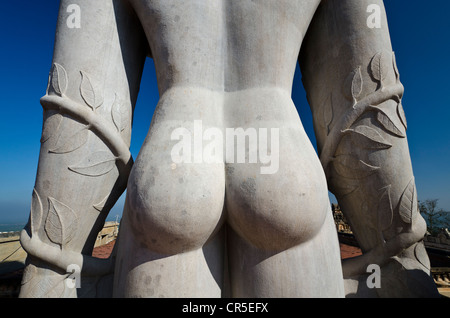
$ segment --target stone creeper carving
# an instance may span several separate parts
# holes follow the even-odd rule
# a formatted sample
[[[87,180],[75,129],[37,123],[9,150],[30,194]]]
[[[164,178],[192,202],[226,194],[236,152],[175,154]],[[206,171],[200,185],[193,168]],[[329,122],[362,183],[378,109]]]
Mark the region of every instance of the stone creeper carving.
[[[302,67],[303,79],[314,116],[314,124],[319,146],[320,159],[325,171],[330,191],[335,195],[363,251],[363,255],[343,261],[343,269],[347,296],[394,297],[422,297],[436,296],[436,289],[430,278],[430,263],[422,240],[426,231],[426,225],[418,210],[415,182],[410,161],[406,136],[407,123],[402,103],[404,88],[401,82],[394,52],[390,50],[389,36],[386,21],[379,33],[364,26],[364,20],[358,17],[357,12],[364,9],[365,1],[359,5],[350,1],[337,2],[325,1],[324,8],[310,27],[310,34],[300,60]],[[344,55],[350,62],[332,66],[332,53],[320,58],[329,60],[313,70],[310,65],[317,63],[312,56],[313,52],[326,45],[329,52],[345,51]],[[347,21],[338,17],[329,22],[335,28],[325,36],[322,32],[326,27],[327,12],[337,10],[356,12],[354,16]],[[372,263],[381,267],[381,288],[367,288],[367,269]],[[345,39],[336,34],[349,26],[356,28],[352,39]],[[348,49],[359,41],[371,44],[365,49]],[[326,80],[321,89],[316,85],[327,76],[336,80]],[[319,93],[327,90],[326,98],[320,98]],[[334,68],[335,77],[329,72],[330,68]],[[405,286],[405,290],[400,290],[399,286]],[[316,39],[322,34],[322,39]]]
[[[103,1],[101,5],[107,11],[94,13],[83,9],[83,18],[96,20],[96,26],[83,25],[84,30],[97,27],[97,31],[89,33],[89,38],[77,36],[79,29],[69,29],[66,24],[67,13],[65,9],[74,2],[64,1],[61,6],[54,58],[49,75],[47,93],[40,101],[44,110],[44,120],[41,141],[41,150],[37,177],[32,197],[30,219],[26,228],[22,231],[21,242],[28,255],[27,264],[22,282],[21,297],[99,297],[110,294],[111,288],[101,288],[110,283],[114,266],[114,259],[98,259],[90,257],[98,231],[102,228],[110,209],[124,191],[133,162],[129,149],[131,132],[132,100],[130,96],[139,87],[127,82],[134,76],[127,77],[122,68],[111,68],[107,74],[102,63],[108,60],[110,64],[128,63],[143,64],[145,55],[137,57],[133,54],[126,57],[110,54],[120,46],[119,36],[110,31],[114,25],[109,17],[113,14],[111,1]],[[132,46],[141,35],[139,25],[135,23],[128,26],[136,31],[128,37],[128,44]],[[73,277],[81,278],[81,288],[69,288],[66,279]],[[96,52],[94,58],[103,62],[93,63],[90,54],[75,54],[83,50]],[[74,47],[69,48],[63,43],[67,38]],[[71,266],[80,269],[81,273],[70,272]],[[101,48],[101,43],[106,40],[107,45]],[[76,2],[84,8],[86,3]],[[117,1],[116,7],[120,7],[122,3]]]
[[[379,151],[388,151],[393,145],[386,139],[395,138],[405,138],[407,125],[401,101],[403,88],[400,82],[394,53],[386,52],[379,52],[372,59],[369,68],[372,76],[379,84],[379,88],[374,92],[358,100],[362,91],[361,66],[351,73],[344,85],[343,92],[347,98],[353,102],[352,108],[342,116],[340,122],[325,121],[329,128],[334,123],[331,135],[336,137],[334,142],[325,143],[321,158],[330,180],[330,188],[341,201],[348,196],[360,196],[359,188],[369,182],[364,182],[366,178],[376,179],[378,174],[385,173],[382,166],[370,161],[369,153]],[[374,183],[380,189],[373,189],[379,202],[369,207],[365,199],[360,202],[359,213],[364,213],[365,220],[373,235],[370,248],[363,246],[366,252],[363,256],[344,262],[344,277],[348,278],[363,275],[370,264],[377,264],[381,266],[398,262],[398,266],[413,266],[430,274],[430,265],[422,242],[420,242],[426,232],[426,225],[419,213],[417,203],[417,195],[413,174],[405,186],[398,203],[391,201],[392,184]],[[384,83],[390,70],[395,70],[395,84],[387,87]],[[366,113],[375,125],[368,125],[363,123]],[[391,296],[384,288],[382,296]],[[399,279],[398,277],[389,277],[384,280]],[[332,110],[332,104],[330,104],[324,108]],[[346,214],[356,213],[351,208]],[[402,253],[408,255],[402,258],[397,256]],[[355,226],[358,237],[362,235]],[[338,146],[334,150],[331,145]],[[409,265],[402,265],[407,261]],[[326,155],[334,152],[332,156]],[[412,251],[407,254],[407,249]],[[355,202],[356,198],[350,199]],[[350,220],[355,219],[353,215]]]
[[[127,145],[120,135],[131,121],[127,106],[122,107],[124,103],[116,93],[114,102],[109,108],[111,113],[110,118],[101,116],[98,112],[103,103],[101,91],[93,82],[90,75],[81,71],[80,95],[86,104],[77,103],[65,95],[66,88],[70,85],[66,71],[62,65],[54,62],[50,75],[47,93],[41,100],[45,113],[50,114],[45,121],[42,132],[41,143],[50,143],[48,152],[52,154],[69,154],[76,151],[83,153],[83,147],[88,141],[91,134],[103,141],[110,149],[90,153],[86,151],[80,162],[69,163],[67,168],[74,173],[89,177],[97,177],[107,174],[117,165],[120,172],[116,193],[108,193],[100,202],[96,202],[92,205],[99,213],[107,206],[107,211],[118,198],[117,194],[122,193],[126,186],[126,182],[132,166],[132,157]],[[86,261],[81,259],[81,255],[72,252],[68,246],[78,230],[81,216],[77,215],[70,207],[54,198],[48,197],[47,211],[44,211],[39,193],[34,188],[33,193],[29,227],[28,231],[22,231],[21,243],[30,254],[46,262],[56,266],[57,270],[64,272],[71,265],[75,264],[81,268]],[[36,273],[38,269],[33,265],[28,265],[23,283],[23,289],[29,288],[29,295],[42,289]],[[83,256],[84,259],[89,258],[90,262],[94,263],[95,273],[90,273],[85,269],[82,275],[105,275],[113,271],[111,260],[100,260]],[[64,294],[65,286],[64,281],[68,275],[54,275],[54,286],[50,288],[52,292],[51,296],[57,297]],[[77,124],[74,130],[66,129],[75,119]]]

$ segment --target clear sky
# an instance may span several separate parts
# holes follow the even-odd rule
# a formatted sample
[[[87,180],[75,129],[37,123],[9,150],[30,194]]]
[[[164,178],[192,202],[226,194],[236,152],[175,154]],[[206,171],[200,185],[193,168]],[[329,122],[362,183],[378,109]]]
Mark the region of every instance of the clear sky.
[[[52,60],[53,45],[59,1],[53,0],[38,1],[32,0],[4,1],[0,13],[0,31],[2,46],[0,53],[1,74],[0,79],[1,100],[0,132],[0,223],[27,222],[38,161],[42,123],[42,110],[38,99],[45,94],[48,75]],[[402,82],[405,87],[403,102],[408,122],[408,139],[419,199],[439,199],[439,206],[450,212],[450,131],[448,127],[450,123],[450,34],[450,21],[448,17],[450,10],[450,1],[444,0],[414,1],[396,0],[385,0],[392,41]],[[147,132],[158,97],[152,60],[148,60],[145,69],[135,115],[131,151],[135,158]],[[310,111],[305,98],[298,71],[295,77],[293,99],[297,106],[305,128],[313,143],[315,142]],[[111,219],[121,213],[122,198],[110,214]]]

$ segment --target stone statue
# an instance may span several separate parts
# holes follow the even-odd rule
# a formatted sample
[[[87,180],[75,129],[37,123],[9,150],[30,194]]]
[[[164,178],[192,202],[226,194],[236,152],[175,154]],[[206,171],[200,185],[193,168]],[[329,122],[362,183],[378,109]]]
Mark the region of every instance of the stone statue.
[[[40,157],[29,222],[20,239],[28,255],[20,297],[372,297],[437,296],[437,290],[430,275],[430,265],[422,240],[427,227],[417,208],[417,196],[406,136],[407,124],[402,105],[403,90],[390,41],[382,0],[214,0],[61,0],[53,59],[46,95],[40,100],[44,110]],[[134,163],[129,150],[134,106],[137,98],[145,57],[150,56],[154,60],[160,97],[145,141]],[[117,243],[109,260],[90,257],[96,237],[108,213],[126,188],[126,200]],[[363,251],[363,255],[342,263],[328,196],[328,187],[336,196]],[[300,63],[318,142],[319,159],[304,130],[290,95],[296,63]]]

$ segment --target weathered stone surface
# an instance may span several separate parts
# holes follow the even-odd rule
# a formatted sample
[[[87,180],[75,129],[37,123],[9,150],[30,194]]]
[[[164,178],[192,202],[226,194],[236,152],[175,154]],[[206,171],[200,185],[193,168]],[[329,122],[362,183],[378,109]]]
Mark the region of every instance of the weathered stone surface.
[[[40,100],[45,110],[41,151],[29,225],[22,233],[22,244],[31,256],[23,280],[21,297],[108,297],[342,297],[346,295],[395,296],[433,295],[436,291],[429,273],[429,262],[420,242],[424,234],[424,222],[417,211],[417,196],[406,138],[406,121],[401,101],[403,92],[391,45],[382,0],[216,1],[121,0],[62,2],[47,94]],[[134,165],[129,150],[133,113],[145,56],[153,57],[160,96],[149,132]],[[127,187],[127,197],[116,250],[108,260],[88,257],[108,211]],[[328,199],[327,184],[336,195],[365,254],[345,262],[341,268],[339,246]],[[298,61],[313,114],[320,159],[308,139],[291,98],[293,77]],[[374,264],[382,268],[382,289],[362,289],[367,267]],[[368,6],[379,10],[380,27],[368,23]],[[80,279],[77,270],[81,270],[81,288],[75,289],[65,277]],[[76,28],[76,13],[82,15],[81,26]]]

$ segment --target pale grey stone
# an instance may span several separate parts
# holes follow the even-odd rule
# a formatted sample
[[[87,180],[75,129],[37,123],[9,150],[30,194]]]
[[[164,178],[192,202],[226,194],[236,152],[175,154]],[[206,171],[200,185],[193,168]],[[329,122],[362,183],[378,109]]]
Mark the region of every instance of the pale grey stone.
[[[29,257],[20,297],[328,297],[361,296],[436,296],[426,252],[421,242],[426,225],[417,211],[417,196],[406,138],[406,121],[401,101],[403,92],[390,41],[383,4],[381,0],[175,1],[164,0],[78,1],[62,0],[47,94],[40,100],[44,108],[42,144],[29,224],[22,234],[21,242]],[[139,89],[143,66],[146,55],[154,58],[160,98],[146,139],[134,164],[129,150],[133,111]],[[109,210],[127,187],[127,196],[118,240],[112,257],[103,261],[89,256]],[[328,199],[327,184],[336,196],[365,254],[341,264],[339,246]],[[313,116],[320,158],[308,139],[291,98],[294,71],[299,61]],[[381,267],[381,289],[368,289],[366,270],[372,263]],[[380,9],[380,26],[368,24],[368,6]],[[247,148],[219,139],[230,136],[237,139],[247,136]],[[180,143],[182,137],[191,138],[192,150]],[[71,288],[72,278],[81,279],[80,288]],[[253,137],[262,138],[268,133],[266,142],[256,143]],[[191,162],[182,161],[189,151]]]

